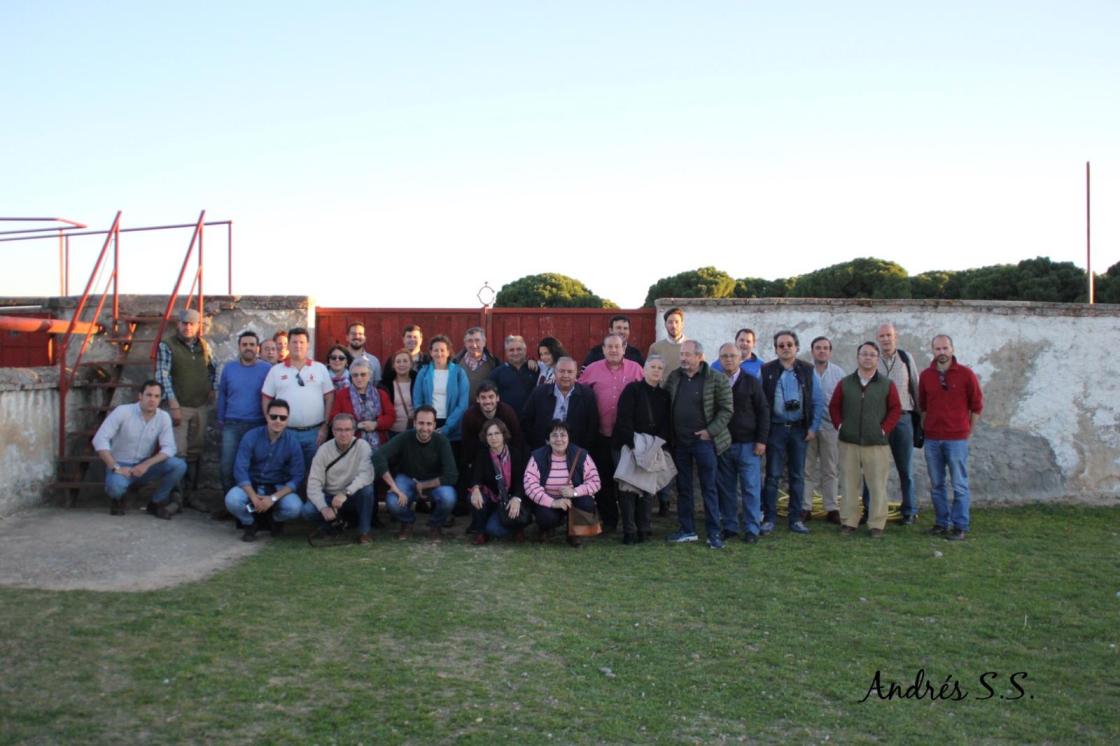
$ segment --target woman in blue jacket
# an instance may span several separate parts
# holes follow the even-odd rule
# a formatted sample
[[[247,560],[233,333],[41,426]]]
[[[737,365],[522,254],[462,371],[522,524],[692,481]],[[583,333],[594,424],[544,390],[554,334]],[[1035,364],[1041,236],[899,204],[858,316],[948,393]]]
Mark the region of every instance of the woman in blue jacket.
[[[437,430],[453,442],[461,440],[461,420],[469,405],[469,382],[465,372],[460,366],[450,361],[450,341],[445,335],[436,335],[430,342],[429,351],[432,362],[422,367],[416,377],[413,390],[413,406],[431,405],[437,410]]]

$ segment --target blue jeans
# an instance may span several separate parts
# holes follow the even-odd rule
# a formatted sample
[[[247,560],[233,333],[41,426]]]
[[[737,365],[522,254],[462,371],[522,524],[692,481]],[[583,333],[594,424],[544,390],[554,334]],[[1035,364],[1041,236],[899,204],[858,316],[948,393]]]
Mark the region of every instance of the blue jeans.
[[[417,499],[416,481],[406,474],[393,475],[395,483],[407,499],[406,504],[402,504],[397,495],[391,491],[387,494],[386,505],[391,514],[402,524],[412,524],[416,522],[416,515],[412,508]],[[442,485],[426,492],[433,500],[432,510],[428,523],[430,528],[443,528],[456,501],[456,491],[454,486]]]
[[[777,498],[778,486],[784,461],[788,455],[789,508],[788,521],[790,525],[801,520],[800,515],[803,503],[804,479],[804,466],[807,449],[806,430],[802,422],[792,423],[771,423],[766,452],[766,477],[762,497],[764,512],[764,519],[769,522],[776,522]]]
[[[171,491],[185,475],[187,468],[186,461],[177,457],[171,457],[152,466],[141,477],[127,477],[107,470],[105,485],[105,491],[112,500],[120,500],[130,486],[134,484],[141,485],[158,479],[158,488],[152,498],[153,503],[162,503],[168,500]],[[121,461],[120,466],[136,466]]]
[[[358,519],[357,527],[360,534],[368,534],[371,530],[372,520],[376,510],[376,503],[373,485],[371,484],[360,489],[349,497],[335,514],[345,513],[352,517],[355,513]],[[301,505],[301,517],[305,520],[315,523],[325,523],[322,514],[312,501],[308,500]],[[329,506],[334,496],[324,494],[324,500]]]
[[[228,492],[235,484],[233,473],[238,448],[241,440],[246,432],[264,423],[259,422],[255,423],[244,421],[228,421],[223,422],[220,451],[220,475],[223,492]],[[310,465],[306,464],[305,469]]]
[[[924,446],[926,462],[931,485],[931,498],[935,514],[935,525],[947,528],[955,528],[964,531],[969,531],[969,511],[970,497],[967,467],[969,448],[969,440],[935,440],[927,439]],[[948,467],[953,489],[953,500],[951,508],[948,502],[945,475],[945,468]]]
[[[740,497],[744,511],[744,531],[755,535],[759,535],[761,523],[761,503],[760,498],[761,476],[761,457],[754,454],[754,443],[733,443],[718,459],[719,476],[718,481],[720,508],[724,529],[738,533],[739,529],[738,512]]]
[[[248,494],[239,486],[235,486],[228,491],[225,498],[226,509],[244,526],[248,526],[254,523],[255,512],[249,511],[250,501]],[[268,512],[275,522],[286,522],[300,517],[302,502],[297,493],[289,493],[278,501],[274,505]]]
[[[678,517],[680,531],[686,533],[695,533],[693,486],[693,460],[698,470],[705,514],[706,533],[709,538],[720,535],[720,506],[716,487],[717,459],[713,441],[696,440],[691,445],[677,445],[674,449],[674,461],[677,469]]]
[[[913,427],[910,413],[904,410],[898,423],[888,436],[888,443],[900,482],[901,494],[901,515],[905,516],[918,516],[918,504],[915,498],[912,476],[912,458],[914,449],[913,436]],[[866,513],[869,500],[869,492],[865,484],[863,492],[863,500]]]

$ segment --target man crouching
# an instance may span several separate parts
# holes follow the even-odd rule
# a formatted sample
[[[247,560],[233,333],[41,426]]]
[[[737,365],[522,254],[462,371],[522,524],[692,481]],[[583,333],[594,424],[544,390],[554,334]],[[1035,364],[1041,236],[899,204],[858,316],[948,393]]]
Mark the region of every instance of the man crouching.
[[[310,521],[333,522],[340,513],[356,514],[359,534],[358,544],[367,544],[372,541],[371,527],[375,504],[373,483],[374,479],[371,446],[363,439],[356,438],[356,419],[349,413],[339,413],[330,421],[334,437],[321,445],[313,458],[309,473],[307,487],[308,502],[303,504],[302,517]]]
[[[236,518],[244,531],[242,539],[248,542],[255,541],[261,522],[261,517],[267,515],[271,518],[271,531],[274,536],[282,533],[284,522],[298,518],[301,513],[301,500],[295,491],[304,474],[304,463],[300,443],[287,428],[290,407],[285,400],[277,398],[269,401],[267,407],[267,424],[246,432],[240,443],[234,467],[235,486],[228,491],[225,498],[226,509]]]

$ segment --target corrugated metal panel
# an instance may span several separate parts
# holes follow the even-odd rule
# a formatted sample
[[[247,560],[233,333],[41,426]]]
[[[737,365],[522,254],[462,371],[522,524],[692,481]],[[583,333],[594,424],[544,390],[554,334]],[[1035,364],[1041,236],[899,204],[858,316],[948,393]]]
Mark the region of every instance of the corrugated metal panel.
[[[20,332],[0,329],[0,367],[33,367],[48,366],[52,364],[53,352],[51,335],[45,332]],[[36,318],[54,318],[53,314],[43,310],[25,311],[0,309],[0,314],[11,316],[24,316]]]
[[[347,329],[351,323],[360,322],[366,326],[367,349],[383,360],[401,347],[404,326],[419,323],[427,340],[438,334],[445,334],[452,339],[455,352],[462,348],[462,338],[469,327],[480,326],[486,330],[489,348],[500,356],[503,338],[512,333],[525,337],[531,357],[535,358],[539,339],[548,336],[556,337],[573,357],[581,361],[591,347],[600,344],[611,317],[617,314],[627,315],[631,321],[630,343],[644,352],[657,337],[656,309],[593,309],[525,308],[469,309],[333,308],[317,307],[315,358],[322,359],[331,344],[345,343]]]

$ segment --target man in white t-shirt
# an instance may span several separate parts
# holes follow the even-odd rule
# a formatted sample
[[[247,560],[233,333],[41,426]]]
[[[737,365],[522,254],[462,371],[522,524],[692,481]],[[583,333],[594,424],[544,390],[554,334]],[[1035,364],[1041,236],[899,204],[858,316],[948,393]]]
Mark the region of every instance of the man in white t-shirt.
[[[311,463],[318,447],[328,438],[328,424],[325,419],[333,404],[334,388],[329,371],[326,366],[309,358],[309,333],[305,328],[297,327],[288,331],[289,354],[287,359],[272,367],[262,386],[261,399],[262,409],[267,414],[268,402],[277,397],[288,402],[290,409],[287,430],[292,432],[300,444],[306,465]]]

